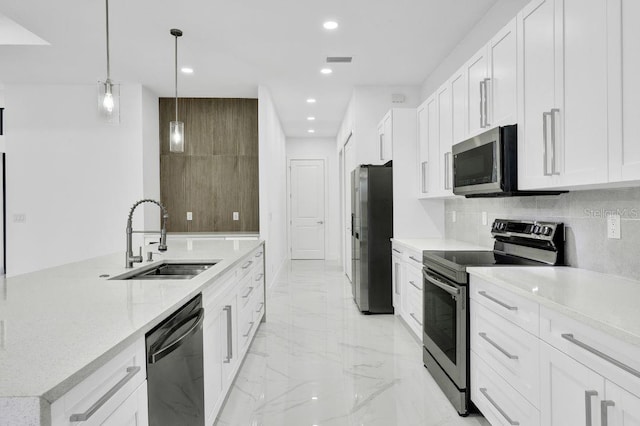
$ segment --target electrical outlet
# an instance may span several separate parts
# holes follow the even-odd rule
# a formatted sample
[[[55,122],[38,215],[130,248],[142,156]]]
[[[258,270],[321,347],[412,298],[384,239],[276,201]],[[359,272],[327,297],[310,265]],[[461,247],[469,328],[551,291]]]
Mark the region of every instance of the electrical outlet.
[[[488,222],[488,217],[487,212],[482,212],[482,224],[483,226],[487,226]]]
[[[13,222],[16,223],[26,223],[26,214],[24,213],[18,213],[13,215]]]
[[[452,211],[452,223],[456,223],[457,219],[457,216],[456,211]]]
[[[239,212],[233,212],[233,219],[234,221],[238,221],[239,219]]]
[[[611,239],[621,239],[621,228],[620,215],[612,214],[607,217],[607,237]]]
[[[186,220],[188,221],[192,221],[193,219],[193,213],[191,212],[187,212],[186,215]]]

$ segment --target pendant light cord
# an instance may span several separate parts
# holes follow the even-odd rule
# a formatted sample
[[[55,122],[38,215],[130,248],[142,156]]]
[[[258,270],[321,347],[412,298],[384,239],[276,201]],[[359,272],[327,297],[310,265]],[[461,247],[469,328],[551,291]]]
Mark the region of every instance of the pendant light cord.
[[[106,6],[106,48],[107,70],[107,83],[111,83],[110,76],[110,54],[109,31],[109,1],[105,0]]]
[[[178,68],[178,57],[177,59],[178,51],[178,37],[176,34],[175,39],[175,103],[176,123],[178,120]]]

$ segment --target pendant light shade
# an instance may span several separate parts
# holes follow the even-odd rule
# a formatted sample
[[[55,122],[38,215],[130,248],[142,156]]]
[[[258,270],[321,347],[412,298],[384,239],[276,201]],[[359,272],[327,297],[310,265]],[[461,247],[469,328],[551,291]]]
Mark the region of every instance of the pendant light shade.
[[[175,121],[170,121],[170,152],[182,153],[184,150],[185,139],[184,134],[184,123],[178,120],[178,46],[178,37],[182,36],[182,31],[178,29],[171,29],[170,33],[175,39],[175,114],[176,116]]]
[[[106,10],[106,53],[107,77],[105,81],[98,81],[98,110],[105,121],[111,124],[119,124],[120,120],[120,87],[111,80],[110,71],[110,51],[109,28],[109,0],[105,0]]]

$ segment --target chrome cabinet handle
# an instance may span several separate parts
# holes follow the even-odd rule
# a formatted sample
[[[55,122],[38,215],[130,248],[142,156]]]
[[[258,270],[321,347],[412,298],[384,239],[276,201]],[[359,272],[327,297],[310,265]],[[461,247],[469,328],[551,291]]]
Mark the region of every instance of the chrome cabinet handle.
[[[421,163],[422,183],[422,193],[428,193],[428,161],[424,161]]]
[[[394,248],[392,249],[395,253],[396,252],[400,254],[404,253],[403,252],[398,250]]]
[[[418,320],[414,313],[410,313],[410,316],[421,326],[422,326],[422,322]]]
[[[589,391],[585,391],[585,406],[586,422],[586,426],[592,426],[592,407],[591,400],[593,396],[597,396],[598,392],[594,390],[587,390]]]
[[[494,341],[487,336],[485,332],[479,332],[478,335],[498,350],[502,353],[508,358],[514,360],[520,359],[517,355],[513,355],[500,346]]]
[[[242,269],[246,269],[254,262],[250,260],[251,261],[249,261],[242,266]]]
[[[233,343],[232,334],[232,305],[227,305],[222,309],[227,312],[227,356],[225,360],[222,361],[225,363],[229,363],[233,357],[233,346],[232,348]]]
[[[257,258],[262,256],[263,252],[259,252],[257,253],[256,253],[254,257],[255,257]]]
[[[608,426],[608,408],[611,407],[615,406],[615,405],[614,401],[608,400],[605,400],[601,401],[601,426]]]
[[[480,391],[486,398],[497,410],[507,421],[510,425],[515,426],[517,426],[521,424],[517,421],[512,420],[507,414],[489,395],[486,388],[479,388]]]
[[[484,99],[485,89],[486,80],[482,80],[480,83],[480,127],[482,128],[486,127],[484,125],[485,120],[484,117]]]
[[[258,281],[262,280],[262,279],[264,276],[264,274],[260,273],[255,279],[254,281]]]
[[[414,261],[418,263],[422,264],[422,261],[412,256],[409,257],[409,258]]]
[[[414,281],[410,280],[409,283],[414,287],[420,291],[422,291],[422,288],[417,285],[416,285]]]
[[[317,224],[322,224],[320,225],[324,224],[324,221],[317,221]]]
[[[452,182],[452,174],[451,159],[452,153],[448,152],[444,154],[445,164],[445,190],[451,190]]]
[[[260,306],[256,312],[259,313],[261,312],[264,305],[264,302],[261,302],[259,306]]]
[[[72,414],[70,417],[70,422],[80,422],[88,420],[99,409],[141,370],[141,366],[135,366],[126,368],[127,374],[111,388],[83,413]]]
[[[438,280],[428,274],[423,270],[423,277],[429,282],[445,291],[450,294],[454,296],[458,296],[460,294],[460,290],[456,288]]]
[[[549,147],[549,131],[548,118],[552,116],[550,112],[543,112],[543,153],[544,175],[547,176],[551,176],[553,164],[549,164],[550,153],[551,149]]]
[[[560,169],[558,162],[559,156],[557,152],[557,148],[558,140],[557,142],[558,131],[559,127],[556,121],[556,116],[560,113],[560,109],[555,108],[550,111],[551,123],[551,131],[552,139],[551,137],[552,147],[552,161],[551,159],[552,168],[551,173],[554,175],[559,175],[560,173],[559,169]]]
[[[490,126],[488,112],[488,108],[489,100],[488,102],[489,92],[489,87],[491,80],[490,78],[485,78],[484,81],[484,127],[488,127]]]
[[[252,292],[254,288],[255,287],[250,287],[246,294],[240,297],[244,298],[248,298],[249,296]]]
[[[250,334],[253,327],[255,323],[253,322],[249,322],[250,326],[246,334],[243,334],[243,337],[248,337]]]
[[[631,374],[639,378],[640,378],[640,371],[636,370],[633,368],[598,350],[575,338],[573,334],[569,333],[561,334],[561,337],[576,345],[601,358],[606,361]]]
[[[517,306],[511,306],[489,295],[484,291],[479,291],[478,294],[479,294],[486,298],[503,307],[509,310],[516,311],[518,310]]]

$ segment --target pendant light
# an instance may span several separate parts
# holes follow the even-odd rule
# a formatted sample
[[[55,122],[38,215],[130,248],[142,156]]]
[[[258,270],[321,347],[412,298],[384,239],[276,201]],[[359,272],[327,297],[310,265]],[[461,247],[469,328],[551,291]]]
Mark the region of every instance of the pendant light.
[[[179,121],[178,120],[178,46],[178,38],[183,35],[182,31],[178,29],[171,29],[170,34],[175,37],[175,110],[176,116],[175,121],[170,121],[170,152],[175,152],[179,153],[184,152],[184,123]]]
[[[109,0],[105,0],[106,8],[106,53],[107,77],[105,81],[98,81],[98,107],[101,115],[109,124],[119,124],[120,118],[120,89],[118,84],[114,84],[110,77],[110,51],[109,28]]]

